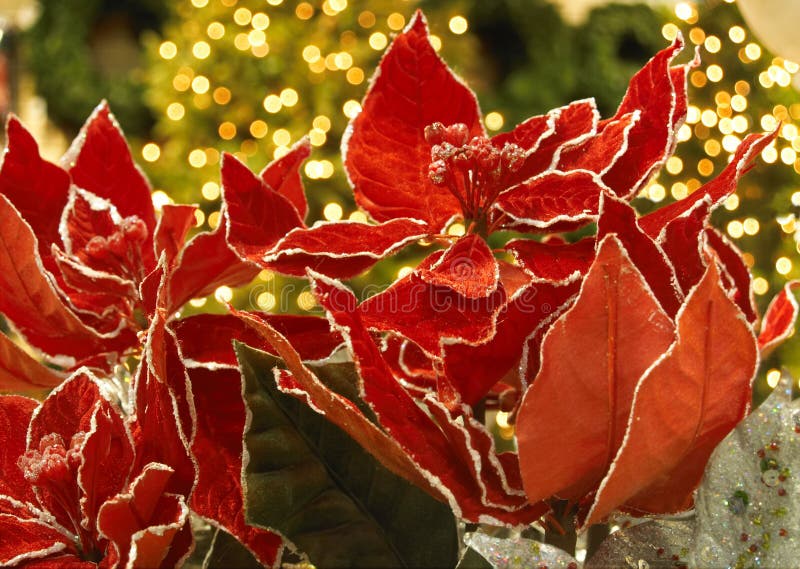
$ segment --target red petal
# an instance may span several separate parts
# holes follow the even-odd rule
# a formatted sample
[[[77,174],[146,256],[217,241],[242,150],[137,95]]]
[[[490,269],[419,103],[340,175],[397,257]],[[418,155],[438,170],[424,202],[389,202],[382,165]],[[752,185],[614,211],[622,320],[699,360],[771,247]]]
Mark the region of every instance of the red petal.
[[[499,269],[498,264],[487,244],[480,236],[472,234],[459,239],[440,256],[438,260],[429,267],[418,269],[415,274],[422,280],[431,285],[447,287],[467,298],[475,299],[488,297],[496,291],[499,283]]]
[[[111,202],[79,188],[71,187],[69,200],[63,214],[61,232],[67,254],[76,254],[84,249],[89,241],[95,236],[108,237],[117,230],[117,225],[121,219],[118,212]]]
[[[586,222],[596,217],[600,195],[608,190],[597,175],[587,171],[574,171],[568,172],[548,171],[521,184],[501,194],[496,201],[496,207],[511,220],[505,223],[508,228],[541,230],[561,222]]]
[[[311,146],[308,137],[304,137],[295,144],[286,155],[268,164],[260,174],[263,181],[276,192],[280,194],[293,204],[301,219],[306,217],[308,209],[305,192],[300,173],[300,167],[310,154]]]
[[[659,236],[658,242],[674,268],[677,279],[682,291],[686,294],[699,282],[706,270],[706,264],[703,251],[704,239],[704,231],[710,212],[709,202],[704,200],[696,203],[694,207],[668,223],[664,228]]]
[[[758,338],[758,345],[762,355],[769,352],[793,334],[798,313],[798,303],[792,291],[800,286],[800,281],[791,281],[773,298],[764,316]]]
[[[162,252],[166,254],[167,265],[169,266],[183,248],[185,244],[187,235],[190,229],[195,226],[196,222],[195,212],[198,208],[193,205],[181,205],[165,204],[155,232],[154,244],[156,258],[160,257]]]
[[[31,227],[39,242],[39,252],[43,259],[49,259],[51,243],[60,244],[59,225],[62,211],[67,203],[70,181],[68,174],[57,166],[41,159],[37,143],[16,117],[10,116],[6,125],[7,145],[0,168],[0,194],[4,195],[15,207]]]
[[[31,417],[38,403],[34,400],[14,395],[0,396],[0,496],[7,496],[18,501],[26,503],[36,503],[36,498],[29,483],[24,479],[22,471],[17,465],[17,460],[26,451],[26,441],[28,426]]]
[[[305,226],[295,207],[288,199],[271,188],[242,163],[230,154],[224,154],[221,170],[223,200],[226,206],[229,226],[227,236],[229,244],[245,259],[250,258],[255,260],[272,247],[282,237],[294,228]]]
[[[578,169],[594,172],[602,176],[623,156],[627,150],[630,135],[633,128],[639,120],[641,113],[633,112],[605,122],[599,132],[581,144],[573,147],[561,153],[557,166],[557,170],[568,171]]]
[[[335,326],[347,340],[362,382],[360,388],[364,400],[374,411],[381,425],[414,460],[439,491],[445,495],[458,516],[468,520],[492,520],[497,523],[514,525],[534,521],[547,510],[537,505],[516,510],[512,507],[496,507],[487,502],[481,490],[485,480],[476,479],[474,465],[464,464],[465,460],[473,461],[473,455],[466,456],[453,448],[448,436],[432,418],[424,412],[395,379],[355,308],[356,300],[349,291],[320,275],[310,274],[316,296]]]
[[[0,391],[6,390],[19,391],[34,389],[44,389],[54,387],[62,382],[64,378],[38,362],[24,351],[5,334],[0,334]],[[4,493],[0,488],[0,494]]]
[[[570,300],[578,290],[578,282],[562,286],[546,283],[533,283],[515,294],[498,314],[496,332],[490,340],[478,346],[460,344],[444,346],[443,355],[445,373],[464,402],[471,405],[477,404],[497,382],[502,380],[509,374],[516,374],[522,357],[526,340],[554,313]]]
[[[413,273],[394,283],[386,290],[365,300],[359,307],[361,317],[368,328],[376,330],[397,333],[413,341],[431,355],[438,355],[442,343],[463,343],[478,344],[486,341],[493,336],[498,311],[506,304],[505,290],[501,287],[486,298],[466,298],[449,287],[429,284]]]
[[[53,246],[53,258],[63,280],[64,289],[68,289],[68,296],[74,304],[79,305],[82,297],[88,295],[91,299],[88,303],[94,313],[101,312],[103,307],[111,307],[116,313],[121,298],[127,299],[134,298],[137,293],[135,285],[132,281],[107,272],[93,269],[82,263],[75,257],[66,254]]]
[[[636,267],[642,274],[664,310],[672,317],[677,313],[683,298],[672,266],[659,246],[641,230],[634,209],[622,200],[605,194],[602,201],[601,213],[598,223],[597,240],[609,234],[615,234],[621,242]]]
[[[516,180],[522,182],[547,170],[555,168],[561,154],[591,138],[597,131],[599,116],[594,99],[588,99],[573,102],[563,107],[548,112],[548,128],[538,141],[528,148],[522,146],[528,152],[522,167],[516,174]],[[525,126],[527,122],[519,126]]]
[[[505,249],[513,254],[517,262],[537,279],[559,283],[571,282],[581,277],[588,269],[595,255],[595,240],[591,238],[585,238],[573,243],[562,243],[546,241],[541,242],[527,239],[515,239],[506,244]]]
[[[409,26],[397,36],[383,58],[362,104],[363,110],[351,123],[343,144],[343,159],[358,204],[379,222],[404,217],[424,220],[434,232],[442,230],[453,217],[460,214],[459,202],[444,188],[435,186],[428,177],[431,147],[424,137],[424,127],[438,121],[447,126],[456,123],[466,124],[472,136],[484,135],[475,95],[450,70],[430,45],[425,17],[418,11]]]
[[[670,63],[683,47],[683,40],[679,36],[671,46],[660,51],[631,79],[627,92],[614,118],[618,119],[627,114],[640,111],[640,119],[631,131],[625,152],[603,177],[604,182],[620,197],[630,199],[661,166],[674,150],[676,142],[675,136],[686,112],[685,72],[681,75],[671,72]],[[673,81],[682,77],[684,84],[676,86]]]
[[[145,350],[145,356],[140,364],[134,384],[135,404],[131,428],[136,450],[136,462],[133,472],[140,472],[150,463],[167,464],[174,472],[170,479],[167,491],[188,497],[195,482],[196,466],[189,450],[190,446],[189,440],[194,428],[194,410],[190,402],[188,378],[175,345],[176,341],[170,331],[164,329],[163,319],[153,322]]]
[[[261,262],[274,271],[295,276],[305,276],[306,267],[335,278],[350,278],[363,272],[380,260],[407,245],[427,235],[428,229],[424,223],[409,219],[396,219],[377,225],[346,221],[317,223],[312,228],[297,228],[291,231],[263,256]]]
[[[0,514],[0,534],[3,538],[0,542],[0,565],[7,567],[19,566],[28,567],[26,561],[41,559],[60,554],[68,553],[78,554],[68,537],[49,525],[34,519],[22,519],[6,514]]]
[[[134,163],[128,145],[120,128],[105,102],[96,108],[83,127],[64,159],[70,166],[70,174],[74,184],[112,202],[123,217],[138,216],[146,225],[151,240],[156,225],[155,214],[150,193],[150,185],[142,172]],[[147,246],[142,249],[146,267],[152,267],[155,263],[151,247]]]
[[[750,162],[768,145],[773,141],[777,134],[777,130],[770,134],[752,134],[747,136],[738,147],[731,161],[717,177],[704,185],[684,199],[660,208],[641,218],[641,228],[652,237],[656,237],[668,222],[693,208],[698,201],[710,200],[712,210],[722,203],[735,191],[738,180],[748,169]]]
[[[197,483],[192,494],[191,506],[194,512],[219,524],[251,550],[263,565],[270,567],[274,565],[282,546],[282,539],[273,532],[247,525],[245,518],[245,509],[242,484],[243,478],[242,454],[244,445],[243,439],[247,414],[242,395],[241,376],[236,365],[229,369],[215,369],[194,368],[189,371],[198,419],[197,433],[192,446],[192,451],[199,465]],[[229,343],[228,351],[233,352]]]
[[[149,568],[158,567],[167,555],[177,535],[188,521],[188,510],[181,497],[165,493],[173,472],[171,468],[162,464],[153,463],[147,465],[139,476],[133,480],[125,493],[121,493],[106,501],[100,509],[97,520],[97,526],[102,535],[109,540],[118,553],[121,566],[136,568]]]
[[[711,264],[704,277],[690,295],[677,319],[678,339],[662,359],[645,374],[637,388],[624,442],[600,487],[585,525],[599,521],[621,506],[637,512],[672,513],[690,508],[692,501],[692,492],[700,481],[708,458],[716,446],[746,414],[751,400],[751,384],[758,362],[756,340],[738,308],[729,300],[720,285],[716,266]]]
[[[127,482],[133,463],[134,451],[130,434],[120,414],[104,401],[95,409],[86,438],[81,449],[81,464],[78,471],[78,482],[82,491],[81,504],[82,522],[89,531],[94,531],[99,509],[104,502],[122,490]]]
[[[236,340],[269,352],[275,353],[274,349],[262,340],[261,336],[239,318],[229,315],[201,314],[182,319],[172,324],[179,341],[182,355],[185,360],[207,364],[221,364],[237,366],[238,362],[232,348],[232,341]],[[248,312],[249,318],[266,322],[273,327],[290,342],[303,360],[320,360],[325,358],[342,345],[343,340],[339,334],[331,332],[326,319],[312,316]]]
[[[534,116],[528,119],[516,126],[511,131],[495,135],[490,139],[493,146],[501,149],[508,143],[515,144],[524,150],[528,151],[535,150],[543,139],[553,133],[557,116],[556,111],[552,111],[545,115]]]
[[[259,268],[251,263],[242,261],[228,244],[225,234],[226,221],[225,219],[213,232],[207,232],[196,235],[186,246],[175,260],[175,267],[168,279],[169,301],[168,312],[173,312],[191,299],[207,296],[223,285],[235,287],[248,283],[258,274]]]
[[[756,306],[752,284],[752,276],[749,269],[745,263],[741,252],[726,236],[714,228],[708,227],[705,233],[708,243],[716,254],[723,276],[722,284],[750,323],[754,323],[759,318]]]
[[[90,355],[100,350],[101,340],[95,332],[88,328],[65,306],[43,268],[37,249],[37,240],[31,229],[5,197],[0,196],[0,218],[3,222],[0,226],[0,311],[13,323],[30,344],[49,354],[64,354],[80,358]]]
[[[594,489],[601,480],[621,443],[626,427],[635,388],[642,374],[670,345],[675,337],[674,326],[651,293],[643,277],[633,264],[616,236],[608,236],[600,244],[597,256],[583,282],[579,296],[572,306],[549,330],[542,345],[541,369],[523,398],[517,420],[517,432],[522,474],[527,494],[531,500],[543,500],[555,496],[577,502]],[[580,452],[564,453],[564,440]]]

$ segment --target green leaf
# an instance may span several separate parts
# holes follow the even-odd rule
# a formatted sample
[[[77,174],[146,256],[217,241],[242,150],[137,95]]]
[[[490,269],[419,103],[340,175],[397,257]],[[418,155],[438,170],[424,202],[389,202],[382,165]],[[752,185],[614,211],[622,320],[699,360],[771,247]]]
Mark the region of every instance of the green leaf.
[[[357,567],[454,567],[458,561],[456,520],[449,508],[387,470],[344,432],[296,398],[282,393],[276,388],[272,368],[281,361],[265,353],[237,343],[235,347],[244,379],[245,399],[253,417],[244,441],[250,456],[246,471],[246,514],[248,522],[278,530],[319,568]],[[320,374],[330,382],[348,377],[339,369]],[[336,389],[347,389],[348,381],[338,381]]]

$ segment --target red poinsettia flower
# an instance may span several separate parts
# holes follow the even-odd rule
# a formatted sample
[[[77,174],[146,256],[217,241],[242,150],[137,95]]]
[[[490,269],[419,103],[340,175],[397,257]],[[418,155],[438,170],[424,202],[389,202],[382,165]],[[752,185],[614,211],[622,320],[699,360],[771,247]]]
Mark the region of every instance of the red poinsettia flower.
[[[72,368],[81,363],[107,370],[122,355],[139,352],[139,335],[146,329],[153,310],[161,272],[156,259],[174,268],[167,284],[171,298],[165,310],[172,313],[191,298],[207,294],[222,284],[237,285],[250,280],[258,269],[250,263],[243,263],[226,243],[228,224],[225,214],[219,227],[186,243],[186,237],[195,220],[193,206],[165,206],[159,219],[154,209],[147,180],[133,162],[126,141],[105,102],[95,110],[59,166],[41,159],[35,140],[14,116],[7,121],[7,145],[0,170],[0,214],[4,221],[0,236],[5,254],[0,261],[0,311],[30,345],[63,367]],[[62,377],[45,370],[9,342],[3,341],[2,368],[9,372],[0,377],[0,389],[57,385]]]
[[[793,282],[777,296],[768,310],[757,339],[750,278],[739,252],[708,225],[709,212],[733,191],[738,174],[773,138],[772,134],[746,138],[727,168],[718,178],[688,198],[638,219],[630,206],[612,197],[602,198],[597,238],[577,243],[524,248],[531,270],[557,278],[569,270],[582,279],[580,292],[568,311],[552,325],[542,341],[539,370],[522,400],[517,419],[517,433],[523,481],[531,501],[557,497],[579,504],[579,517],[586,525],[603,520],[616,509],[637,515],[675,513],[690,508],[708,458],[716,446],[749,412],[752,383],[761,352],[773,347],[792,333],[798,307],[790,292]],[[565,454],[563,440],[569,440],[579,451]]]
[[[124,418],[114,403],[108,399],[104,385],[83,368],[58,387],[41,403],[19,396],[0,396],[0,535],[0,562],[3,566],[90,567],[172,567],[180,564],[191,552],[193,540],[188,519],[189,511],[184,496],[168,492],[168,484],[174,472],[168,465],[153,462],[140,465],[135,445]]]
[[[423,14],[418,13],[386,52],[363,103],[361,113],[351,122],[343,142],[344,164],[358,204],[378,223],[326,222],[307,228],[293,221],[295,228],[277,240],[278,232],[245,251],[247,258],[280,272],[304,276],[306,266],[332,277],[345,278],[365,270],[380,259],[423,237],[448,244],[448,249],[433,252],[418,269],[360,307],[366,327],[395,336],[388,346],[403,360],[392,363],[410,381],[437,386],[441,399],[452,407],[462,401],[474,405],[521,360],[533,360],[544,328],[577,292],[576,282],[538,282],[515,266],[497,259],[485,239],[498,230],[542,232],[574,228],[596,219],[602,194],[631,199],[671,154],[686,111],[685,80],[692,63],[670,68],[670,63],[682,46],[681,39],[657,55],[636,75],[616,115],[602,121],[592,100],[579,101],[528,120],[509,132],[490,137],[486,136],[476,98],[466,85],[450,71],[431,46]],[[256,228],[250,209],[228,206],[232,221],[251,229]],[[455,219],[464,222],[468,233],[461,239],[442,234]],[[241,201],[240,192],[231,183],[224,198],[230,204]],[[264,208],[261,225],[275,208]]]

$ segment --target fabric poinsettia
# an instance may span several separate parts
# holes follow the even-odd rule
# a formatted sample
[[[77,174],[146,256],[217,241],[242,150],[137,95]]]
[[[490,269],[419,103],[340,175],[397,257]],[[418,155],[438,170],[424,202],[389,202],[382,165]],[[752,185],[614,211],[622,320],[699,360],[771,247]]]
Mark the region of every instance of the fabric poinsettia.
[[[602,198],[597,238],[589,250],[583,242],[557,245],[558,250],[575,250],[564,256],[582,280],[580,292],[570,309],[552,325],[541,344],[541,366],[521,403],[516,421],[523,482],[531,500],[559,497],[579,505],[579,518],[584,525],[600,522],[617,509],[636,515],[674,513],[689,509],[707,461],[714,448],[749,412],[751,385],[759,360],[759,351],[769,349],[791,334],[798,311],[788,287],[773,302],[756,338],[750,278],[738,252],[707,224],[710,211],[727,197],[739,172],[773,137],[768,135],[747,138],[722,176],[688,198],[638,219],[631,206],[613,197]],[[564,440],[580,451],[565,454]],[[542,268],[544,256],[536,258]]]
[[[475,405],[505,375],[514,384],[514,367],[520,360],[535,365],[538,342],[547,326],[577,292],[576,282],[538,279],[497,258],[485,239],[498,230],[538,232],[573,229],[597,218],[600,196],[606,194],[630,200],[671,154],[686,111],[686,73],[693,63],[670,68],[670,63],[682,46],[681,39],[657,55],[636,75],[616,115],[601,121],[593,100],[583,100],[529,119],[508,133],[487,137],[474,94],[441,60],[430,43],[424,16],[419,11],[385,54],[363,102],[361,113],[352,120],[343,143],[344,164],[358,204],[376,223],[331,222],[304,227],[293,216],[295,227],[279,240],[276,233],[258,243],[231,242],[247,258],[277,271],[303,276],[307,267],[331,277],[346,278],[363,271],[380,259],[421,238],[447,245],[424,260],[419,268],[358,308],[368,328],[395,336],[387,345],[398,358],[392,365],[410,381],[437,388],[440,398],[452,407],[462,402]],[[247,184],[229,184],[225,196],[233,223],[253,229],[276,210],[290,210],[289,200],[270,194],[277,206],[252,214],[253,208],[231,206],[248,200],[258,180],[252,173]],[[450,222],[463,221],[467,234],[459,239],[444,234]]]
[[[22,566],[136,568],[173,567],[181,564],[194,547],[185,496],[169,492],[168,487],[174,471],[170,466],[155,462],[140,464],[135,444],[124,417],[107,396],[106,387],[83,368],[65,381],[41,403],[19,396],[0,396],[0,536],[0,565],[7,567]]]
[[[0,236],[6,254],[0,261],[0,311],[28,344],[67,370],[81,364],[108,370],[122,357],[140,352],[140,339],[152,317],[162,274],[170,275],[165,285],[168,300],[162,308],[171,315],[190,299],[208,294],[222,284],[234,286],[250,281],[259,268],[239,258],[227,242],[229,223],[226,212],[217,230],[200,234],[186,243],[187,234],[195,222],[195,206],[165,205],[159,218],[154,209],[147,180],[134,163],[122,133],[105,102],[94,111],[59,166],[41,159],[35,140],[14,116],[7,123],[7,146],[0,171],[0,215],[4,221]],[[0,352],[0,390],[55,386],[64,378],[46,369],[10,342],[3,340]],[[276,181],[293,173],[284,163],[266,170]]]

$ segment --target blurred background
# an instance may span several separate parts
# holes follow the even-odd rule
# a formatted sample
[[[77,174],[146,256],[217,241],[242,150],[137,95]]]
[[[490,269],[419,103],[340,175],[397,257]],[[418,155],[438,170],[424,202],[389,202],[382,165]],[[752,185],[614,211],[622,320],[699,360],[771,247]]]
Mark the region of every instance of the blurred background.
[[[689,47],[680,59],[686,62],[697,45],[704,61],[690,76],[690,104],[687,122],[680,130],[678,152],[636,201],[642,213],[660,203],[683,198],[719,172],[747,132],[780,129],[780,138],[763,152],[756,169],[716,214],[715,222],[742,248],[755,278],[755,292],[762,309],[789,279],[800,276],[800,224],[795,217],[800,211],[800,95],[800,36],[791,28],[800,18],[800,2],[784,0],[605,2],[601,0],[85,0],[0,0],[0,113],[16,112],[39,140],[45,157],[57,161],[95,105],[106,97],[127,135],[136,158],[152,182],[156,207],[174,201],[200,204],[196,228],[207,231],[219,222],[219,152],[233,152],[256,171],[284,152],[302,136],[309,135],[314,151],[303,172],[311,206],[310,219],[364,218],[354,205],[339,158],[340,137],[349,119],[357,114],[371,74],[388,43],[419,7],[427,13],[435,46],[452,67],[477,91],[489,133],[505,130],[528,117],[579,98],[594,96],[603,115],[612,115],[633,73],[681,32]],[[314,311],[313,297],[298,284],[263,272],[250,288],[236,292],[223,287],[209,298],[193,300],[188,310],[221,311],[224,299],[266,310]],[[791,340],[766,363],[758,383],[761,394],[777,382],[780,364],[800,373],[800,344]],[[369,277],[354,280],[357,289],[369,282],[389,282],[415,263],[421,252],[413,251],[381,263]]]

